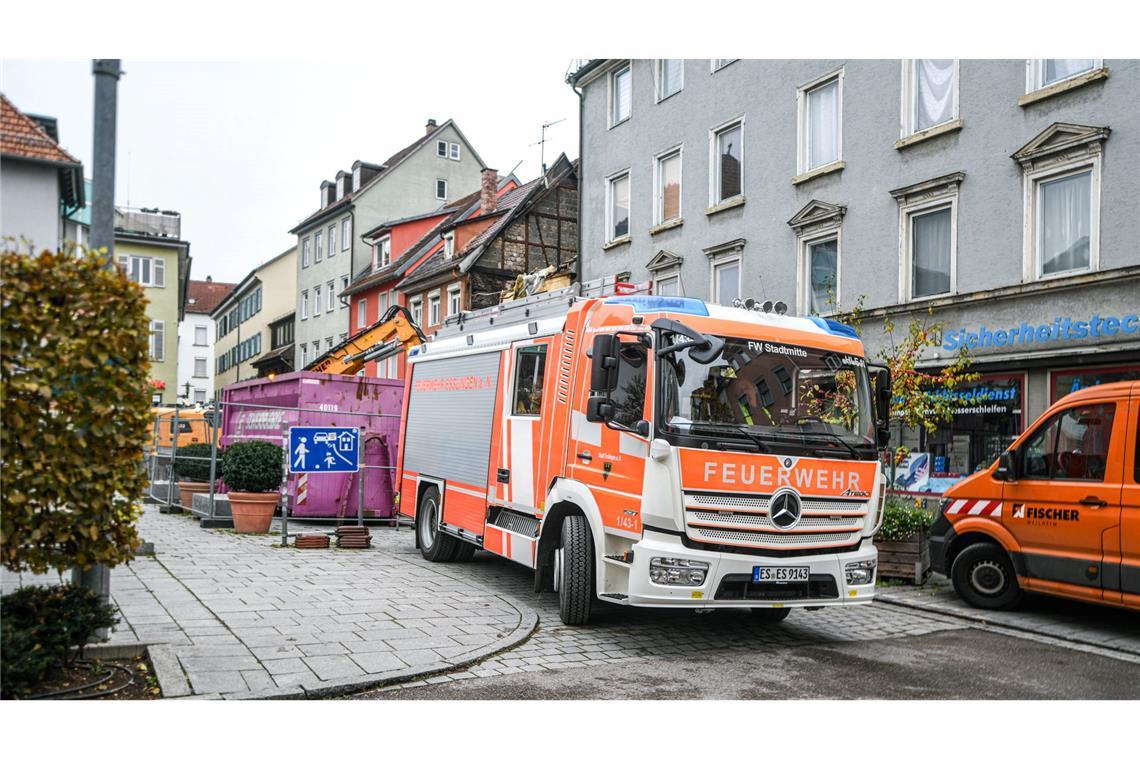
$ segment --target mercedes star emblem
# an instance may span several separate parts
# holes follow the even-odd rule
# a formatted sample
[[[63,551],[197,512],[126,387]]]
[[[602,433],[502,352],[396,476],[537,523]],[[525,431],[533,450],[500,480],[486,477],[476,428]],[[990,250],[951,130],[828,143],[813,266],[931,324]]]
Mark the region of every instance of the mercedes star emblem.
[[[769,502],[769,516],[772,523],[782,530],[788,530],[794,527],[801,520],[802,506],[800,496],[793,490],[781,490],[774,494]]]

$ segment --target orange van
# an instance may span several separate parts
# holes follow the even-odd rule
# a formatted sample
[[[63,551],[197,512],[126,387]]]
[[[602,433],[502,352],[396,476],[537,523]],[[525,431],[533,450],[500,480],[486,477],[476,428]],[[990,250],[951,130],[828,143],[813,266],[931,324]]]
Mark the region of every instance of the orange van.
[[[177,444],[179,448],[195,443],[211,443],[210,433],[218,434],[211,420],[211,412],[188,409],[179,409],[176,421],[174,408],[157,407],[152,410],[154,414],[154,419],[151,443],[156,443],[159,449],[169,449],[173,444],[175,427],[177,427]]]
[[[970,476],[947,491],[930,536],[932,567],[951,577],[956,591],[971,605],[986,609],[1014,608],[1025,590],[1140,610],[1140,380],[1094,386],[1069,394],[1051,406],[987,469]]]

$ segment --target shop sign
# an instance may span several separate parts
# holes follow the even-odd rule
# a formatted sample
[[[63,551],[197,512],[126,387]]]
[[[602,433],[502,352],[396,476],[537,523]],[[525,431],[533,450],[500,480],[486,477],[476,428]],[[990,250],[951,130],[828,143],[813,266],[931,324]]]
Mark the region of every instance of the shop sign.
[[[953,353],[964,347],[969,349],[1010,348],[1016,347],[1025,348],[1045,344],[1095,338],[1109,338],[1117,336],[1140,336],[1140,315],[1133,313],[1106,317],[1095,313],[1087,319],[1078,320],[1068,317],[1056,317],[1052,322],[1033,324],[1023,321],[1018,326],[1007,329],[996,329],[989,326],[979,326],[975,332],[962,328],[955,332],[945,332],[942,349]]]

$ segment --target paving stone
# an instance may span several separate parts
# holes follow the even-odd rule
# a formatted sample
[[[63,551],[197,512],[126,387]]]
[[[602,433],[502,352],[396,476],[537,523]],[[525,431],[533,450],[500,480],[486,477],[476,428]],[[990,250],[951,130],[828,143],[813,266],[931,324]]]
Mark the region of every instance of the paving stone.
[[[305,662],[314,673],[322,680],[327,680],[362,675],[365,671],[346,655],[338,654],[334,655],[323,655],[306,657]]]
[[[403,669],[406,665],[404,661],[391,652],[371,652],[367,653],[355,653],[350,655],[350,659],[366,672],[372,674]]]

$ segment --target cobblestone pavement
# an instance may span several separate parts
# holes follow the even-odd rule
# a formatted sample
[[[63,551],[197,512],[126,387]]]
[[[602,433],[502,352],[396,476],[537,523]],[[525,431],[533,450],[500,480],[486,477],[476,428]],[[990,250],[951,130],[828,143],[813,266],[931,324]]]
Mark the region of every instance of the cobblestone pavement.
[[[879,588],[879,595],[882,600],[912,609],[955,615],[978,623],[1001,626],[1076,643],[1108,648],[1140,656],[1140,614],[1127,610],[1051,597],[1029,594],[1017,609],[1010,611],[987,611],[971,607],[956,594],[947,578],[934,574],[923,587],[905,586]]]
[[[201,528],[192,517],[160,514],[155,507],[146,507],[140,522],[140,535],[155,544],[156,556],[139,558],[112,572],[111,589],[123,621],[113,633],[111,643],[169,644],[177,660],[174,671],[184,684],[162,682],[168,696],[302,696],[306,691],[357,688],[391,677],[402,677],[453,666],[488,653],[526,635],[534,625],[534,612],[453,571],[454,566],[431,565],[414,553],[379,550],[299,550],[279,547],[280,536],[251,536]],[[412,544],[412,532],[376,529],[391,545]],[[4,580],[5,591],[30,579],[7,575]]]

